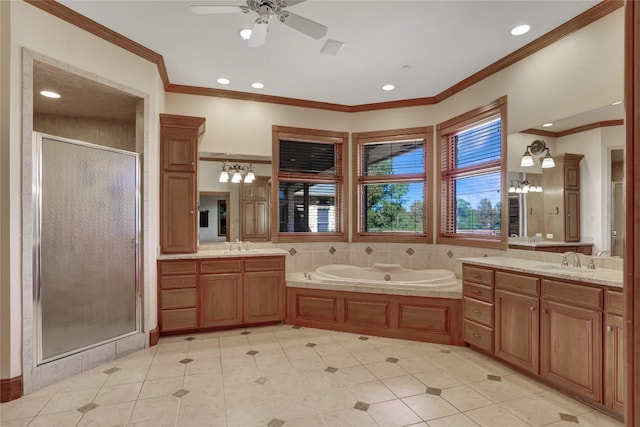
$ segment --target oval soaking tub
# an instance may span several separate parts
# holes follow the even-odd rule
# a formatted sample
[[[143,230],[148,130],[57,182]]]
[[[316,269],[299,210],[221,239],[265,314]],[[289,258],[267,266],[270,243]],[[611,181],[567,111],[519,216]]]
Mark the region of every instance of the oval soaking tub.
[[[358,285],[392,287],[398,289],[420,289],[453,286],[458,284],[455,274],[451,271],[442,269],[410,270],[396,264],[375,264],[371,267],[359,267],[341,264],[320,266],[311,274],[312,280],[316,278],[324,282],[335,283],[343,283],[347,285]]]

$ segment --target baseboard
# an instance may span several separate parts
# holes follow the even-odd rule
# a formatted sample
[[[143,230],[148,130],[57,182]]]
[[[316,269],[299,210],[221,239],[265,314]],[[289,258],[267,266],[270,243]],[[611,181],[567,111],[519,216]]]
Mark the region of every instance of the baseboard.
[[[23,393],[23,379],[21,375],[10,379],[0,379],[0,402],[6,402],[14,400],[22,397]]]
[[[149,338],[149,346],[151,347],[157,345],[159,341],[160,335],[159,327],[157,327],[151,330],[150,329]]]

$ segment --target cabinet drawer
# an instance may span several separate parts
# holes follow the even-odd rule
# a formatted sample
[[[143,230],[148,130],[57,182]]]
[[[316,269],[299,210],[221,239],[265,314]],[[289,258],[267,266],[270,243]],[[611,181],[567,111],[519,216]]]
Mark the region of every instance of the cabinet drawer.
[[[175,290],[163,290],[161,293],[161,309],[168,309],[192,307],[197,307],[197,289],[177,289]]]
[[[605,310],[609,313],[614,314],[623,315],[624,304],[623,293],[621,292],[609,290],[605,290]]]
[[[469,280],[475,282],[489,285],[493,285],[493,270],[484,268],[466,265],[463,264],[463,280]]]
[[[242,258],[227,258],[225,259],[218,259],[206,260],[200,261],[200,273],[203,274],[230,273],[236,273],[242,271]]]
[[[245,271],[279,271],[284,270],[284,257],[252,257],[244,259],[245,265]]]
[[[195,288],[197,285],[197,276],[193,275],[194,276],[160,276],[160,285],[161,289],[180,288]]]
[[[464,341],[477,347],[485,350],[488,352],[493,352],[493,331],[492,329],[469,320],[465,319],[463,323],[464,335]]]
[[[495,274],[495,286],[498,288],[506,289],[529,294],[537,295],[539,291],[539,279],[537,278],[523,275],[497,271]]]
[[[477,299],[483,300],[489,302],[493,302],[493,289],[491,286],[483,285],[465,281],[463,284],[463,291],[464,295]]]
[[[602,309],[602,289],[593,288],[554,280],[542,279],[542,290],[541,294],[543,298],[584,306],[596,309]]]
[[[485,325],[493,328],[493,304],[480,301],[470,298],[464,297],[463,303],[464,317],[466,318]]]
[[[172,275],[197,274],[197,260],[180,260],[178,261],[159,261],[159,275]]]
[[[161,320],[162,330],[166,331],[188,329],[193,329],[198,327],[198,323],[197,308],[191,308],[189,309],[165,310],[161,310]]]

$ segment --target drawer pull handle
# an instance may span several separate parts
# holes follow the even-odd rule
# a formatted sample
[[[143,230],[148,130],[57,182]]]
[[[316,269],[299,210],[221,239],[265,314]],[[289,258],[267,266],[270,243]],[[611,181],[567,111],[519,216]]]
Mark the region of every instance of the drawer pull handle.
[[[480,294],[480,290],[474,289],[473,289],[470,291],[476,294]]]
[[[476,273],[473,273],[470,275],[474,278],[479,279],[481,277],[480,274]]]
[[[606,327],[606,331],[608,332],[612,332],[613,331],[613,327],[611,325],[607,325]]]
[[[472,311],[474,312],[473,313],[477,314],[481,314],[481,311],[476,309]]]
[[[473,337],[478,339],[482,338],[482,336],[476,333],[472,333],[472,335]]]

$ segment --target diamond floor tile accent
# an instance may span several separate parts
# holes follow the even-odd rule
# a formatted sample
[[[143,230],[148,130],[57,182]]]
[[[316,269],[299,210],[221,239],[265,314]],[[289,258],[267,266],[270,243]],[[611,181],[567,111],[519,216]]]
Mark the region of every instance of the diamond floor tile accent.
[[[253,350],[251,350],[245,353],[246,354],[252,356],[253,356],[259,353],[260,352]]]
[[[398,363],[399,359],[398,358],[388,357],[386,360],[386,362],[393,363]]]
[[[440,352],[446,354],[451,354],[451,350],[445,349],[441,349]]]
[[[248,331],[244,331],[240,333],[243,335],[248,335],[252,332]]]
[[[308,343],[304,346],[311,348],[315,347],[318,345],[314,343]]]
[[[502,378],[500,376],[488,374],[487,377],[488,380],[497,381],[497,382],[501,382]]]
[[[368,403],[364,403],[364,402],[359,401],[354,405],[354,409],[355,409],[366,412],[369,408],[370,405]]]
[[[364,341],[370,340],[369,339],[369,337],[365,336],[361,336],[357,339]]]
[[[110,375],[121,370],[120,368],[114,367],[109,369],[108,369],[102,372],[109,375]]]
[[[185,364],[185,365],[193,361],[193,359],[187,358],[180,360],[179,363]]]
[[[579,421],[577,417],[576,416],[563,413],[559,413],[560,416],[563,421],[579,424]]]
[[[186,341],[192,341],[196,339],[197,338],[193,337],[190,336],[183,339]]]
[[[325,370],[325,372],[334,373],[338,371],[338,368],[332,367],[327,367]]]
[[[263,385],[268,382],[268,379],[264,377],[261,377],[257,379],[256,378],[255,383],[262,385]]]
[[[174,393],[173,392],[173,396],[180,398],[190,393],[190,391],[183,389],[181,389]]]
[[[442,390],[438,388],[428,387],[427,386],[426,393],[427,394],[438,396],[440,396],[442,391]]]
[[[99,405],[94,402],[92,402],[77,408],[77,412],[78,411],[84,414],[90,411],[99,407]]]
[[[267,424],[267,427],[282,427],[285,423],[285,421],[280,419],[274,418]]]

